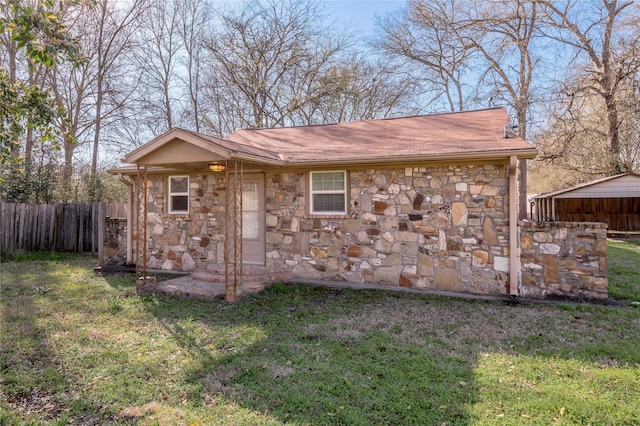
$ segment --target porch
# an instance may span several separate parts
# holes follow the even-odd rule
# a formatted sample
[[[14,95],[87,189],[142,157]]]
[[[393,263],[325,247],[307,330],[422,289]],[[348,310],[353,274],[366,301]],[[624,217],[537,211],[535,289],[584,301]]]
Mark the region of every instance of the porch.
[[[191,274],[156,283],[150,282],[145,285],[144,292],[172,295],[179,297],[203,299],[224,299],[227,291],[227,281],[224,264],[211,264],[205,269],[194,270]],[[261,265],[245,265],[242,269],[241,287],[237,289],[237,297],[252,293],[256,293],[273,283],[280,281],[286,281],[291,278],[290,273],[272,271]],[[151,270],[148,275],[153,276]]]

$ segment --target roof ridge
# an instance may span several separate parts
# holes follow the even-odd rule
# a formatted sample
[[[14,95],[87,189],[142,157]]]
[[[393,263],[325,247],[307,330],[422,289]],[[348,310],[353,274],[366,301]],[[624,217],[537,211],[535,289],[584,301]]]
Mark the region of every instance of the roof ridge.
[[[472,110],[456,111],[441,112],[425,114],[418,114],[406,116],[375,118],[350,121],[346,121],[335,123],[312,124],[291,126],[271,127],[257,127],[241,128],[229,134],[232,134],[241,131],[261,131],[268,130],[291,129],[295,129],[315,127],[322,127],[369,122],[376,121],[386,121],[406,119],[415,118],[432,117],[444,115],[453,115],[471,113],[495,110],[505,109],[507,108],[503,106]]]

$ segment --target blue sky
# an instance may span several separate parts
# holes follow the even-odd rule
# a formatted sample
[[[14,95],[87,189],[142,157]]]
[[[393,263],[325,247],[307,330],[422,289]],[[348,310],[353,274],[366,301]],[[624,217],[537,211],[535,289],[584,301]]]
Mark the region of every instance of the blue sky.
[[[322,2],[324,6],[324,12],[328,15],[330,20],[337,20],[338,26],[347,25],[354,33],[366,36],[370,35],[373,29],[375,16],[383,16],[387,13],[398,9],[407,3],[403,0],[324,0]]]

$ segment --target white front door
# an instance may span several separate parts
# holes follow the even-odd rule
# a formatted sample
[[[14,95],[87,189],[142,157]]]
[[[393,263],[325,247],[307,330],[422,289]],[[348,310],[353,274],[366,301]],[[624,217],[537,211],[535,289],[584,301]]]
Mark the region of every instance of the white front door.
[[[243,263],[264,265],[265,260],[264,199],[264,175],[246,175],[243,177],[242,200],[242,225],[243,247]]]

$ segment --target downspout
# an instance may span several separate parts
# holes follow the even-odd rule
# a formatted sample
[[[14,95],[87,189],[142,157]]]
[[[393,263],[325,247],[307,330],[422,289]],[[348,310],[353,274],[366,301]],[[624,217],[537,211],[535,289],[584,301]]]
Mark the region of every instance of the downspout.
[[[517,157],[513,154],[509,159],[509,243],[510,263],[509,267],[510,291],[510,296],[514,298],[518,297],[520,276],[520,266],[518,236],[518,219],[517,204],[518,200],[517,187]]]
[[[118,173],[118,179],[122,182],[128,187],[127,196],[127,230],[126,253],[126,260],[127,264],[131,264],[133,256],[132,254],[133,248],[133,191],[134,183],[130,180],[125,178],[122,173]]]

